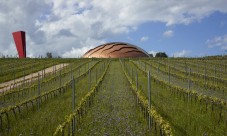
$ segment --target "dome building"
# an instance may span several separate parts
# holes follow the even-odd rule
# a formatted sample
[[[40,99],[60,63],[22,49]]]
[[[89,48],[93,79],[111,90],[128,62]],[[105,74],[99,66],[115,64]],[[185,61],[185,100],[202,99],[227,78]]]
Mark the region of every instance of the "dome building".
[[[87,51],[83,56],[83,58],[125,58],[142,57],[149,57],[149,54],[147,52],[140,48],[134,45],[128,43],[118,42],[111,42],[113,43],[109,43],[103,44]]]

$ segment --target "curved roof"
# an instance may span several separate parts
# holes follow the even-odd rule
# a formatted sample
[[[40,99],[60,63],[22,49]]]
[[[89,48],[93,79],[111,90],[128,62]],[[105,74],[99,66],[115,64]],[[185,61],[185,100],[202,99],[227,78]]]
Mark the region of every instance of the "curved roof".
[[[83,56],[83,58],[116,58],[139,57],[149,57],[149,54],[147,52],[140,48],[134,45],[128,43],[120,42],[113,42],[109,43],[103,44],[87,51]]]

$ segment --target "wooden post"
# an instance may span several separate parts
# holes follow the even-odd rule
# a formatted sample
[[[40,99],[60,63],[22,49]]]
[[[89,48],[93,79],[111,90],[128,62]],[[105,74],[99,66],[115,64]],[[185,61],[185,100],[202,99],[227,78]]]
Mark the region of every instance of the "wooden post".
[[[132,82],[133,84],[133,67],[131,70]]]
[[[75,83],[74,76],[72,76],[72,113],[76,112],[75,111]],[[75,117],[73,117],[72,124],[72,135],[75,135],[75,128],[76,122],[75,121]]]
[[[185,73],[187,73],[187,64],[185,59]]]
[[[204,81],[206,84],[206,61],[205,61],[204,74]]]
[[[15,70],[14,73],[14,82],[13,89],[15,86]]]
[[[191,85],[190,78],[191,72],[191,68],[189,68],[188,81],[188,90],[190,90]]]
[[[34,64],[32,67],[32,77],[30,83],[31,84],[33,80],[34,67]]]
[[[102,66],[100,66],[99,69],[99,74],[103,73],[102,72]]]
[[[23,87],[25,87],[25,71],[23,71]]]
[[[97,82],[97,67],[96,69],[96,84]]]
[[[197,73],[199,73],[199,63],[197,61]]]
[[[85,64],[84,71],[86,71],[87,64]]]
[[[158,60],[158,74],[159,72],[160,66],[160,62]]]
[[[60,72],[59,80],[60,84],[60,91],[61,93],[61,88],[62,87],[61,83],[62,85],[61,80],[61,69]]]
[[[226,61],[224,64],[224,68],[225,70],[224,71],[226,72]]]
[[[54,65],[54,70],[55,68],[54,73],[56,77],[56,70],[57,72],[56,65]]]
[[[136,91],[138,91],[138,72],[136,70]]]
[[[168,81],[170,85],[170,66],[168,66]]]
[[[40,77],[39,79],[40,76],[38,72],[38,88],[37,89],[39,98],[38,101],[38,110],[40,110]]]
[[[138,91],[138,73],[136,71],[136,91]],[[138,95],[137,97],[137,105],[138,103]]]
[[[53,69],[52,73],[54,74],[54,66],[53,64]]]
[[[44,78],[45,76],[45,63],[44,65]]]
[[[166,60],[164,61],[165,63],[165,71],[167,69]]]
[[[223,71],[222,68],[223,67],[220,67],[220,71]],[[222,74],[220,74],[220,80],[222,78]]]
[[[42,71],[42,79],[43,81],[44,72],[43,68]]]
[[[89,68],[89,90],[91,90],[91,70]]]
[[[152,109],[151,108],[151,90],[150,77],[150,71],[148,71],[148,107],[149,105],[148,110]],[[149,130],[151,127],[151,118],[149,114]]]
[[[64,67],[65,69],[65,63],[63,63],[63,68],[62,66],[63,73],[65,71]]]
[[[216,66],[215,64],[214,76],[214,84],[216,84]]]

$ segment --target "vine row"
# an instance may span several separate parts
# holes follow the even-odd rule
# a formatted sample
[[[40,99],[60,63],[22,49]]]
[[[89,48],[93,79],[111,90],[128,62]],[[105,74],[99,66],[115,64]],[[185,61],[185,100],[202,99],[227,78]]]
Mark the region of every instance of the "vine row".
[[[147,115],[154,119],[157,124],[161,127],[161,130],[162,134],[169,136],[172,136],[173,135],[173,131],[170,125],[167,121],[163,119],[161,115],[159,115],[157,111],[156,111],[154,107],[149,108],[148,104],[148,100],[141,94],[142,90],[138,89],[132,82],[132,80],[130,80],[130,78],[127,74],[122,63],[120,64],[122,64],[122,68],[126,77],[128,81],[131,85],[131,89],[132,88],[134,93],[137,97],[141,107],[142,107],[142,109],[150,115]]]
[[[104,78],[106,74],[109,67],[110,62],[109,62],[103,74],[98,80],[97,84],[82,98],[77,107],[75,111],[71,114],[67,116],[65,122],[61,123],[56,129],[54,133],[54,136],[61,135],[63,136],[66,133],[63,131],[67,131],[65,129],[67,128],[68,135],[71,135],[75,133],[75,127],[74,129],[73,124],[75,121],[79,123],[82,122],[79,120],[81,120],[84,114],[86,114],[86,108],[91,106],[93,100],[95,96],[98,91],[99,86],[101,85]]]

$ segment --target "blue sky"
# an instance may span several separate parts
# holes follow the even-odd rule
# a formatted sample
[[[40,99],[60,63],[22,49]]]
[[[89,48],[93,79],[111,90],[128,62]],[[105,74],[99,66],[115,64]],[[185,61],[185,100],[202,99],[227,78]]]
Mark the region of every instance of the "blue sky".
[[[214,37],[219,37],[227,34],[227,13],[214,12],[214,13],[207,17],[199,21],[197,21],[187,25],[182,24],[178,24],[171,26],[166,26],[166,24],[161,22],[152,22],[141,24],[138,29],[132,32],[112,38],[110,38],[106,41],[123,41],[137,45],[141,47],[147,51],[151,53],[160,52],[165,52],[171,57],[181,52],[184,53],[180,56],[184,57],[184,55],[187,57],[197,57],[211,55],[222,55],[227,54],[227,41],[223,46],[224,50],[219,46],[210,48],[207,42],[210,39],[214,39]],[[167,31],[172,31],[172,35],[166,36],[165,37],[163,33]],[[147,37],[143,40],[145,41],[141,40],[141,37]]]
[[[23,2],[16,0],[0,1],[0,56],[5,55],[17,56],[16,48],[12,36],[12,32],[22,30],[26,32],[27,53],[28,57],[32,57],[45,56],[46,52],[52,52],[54,56],[69,57],[78,57],[83,55],[86,51],[99,45],[109,42],[127,42],[136,45],[153,54],[157,52],[166,52],[171,57],[198,57],[212,55],[222,55],[227,54],[227,4],[226,0],[189,0],[167,0],[139,0],[86,0],[23,0]]]

